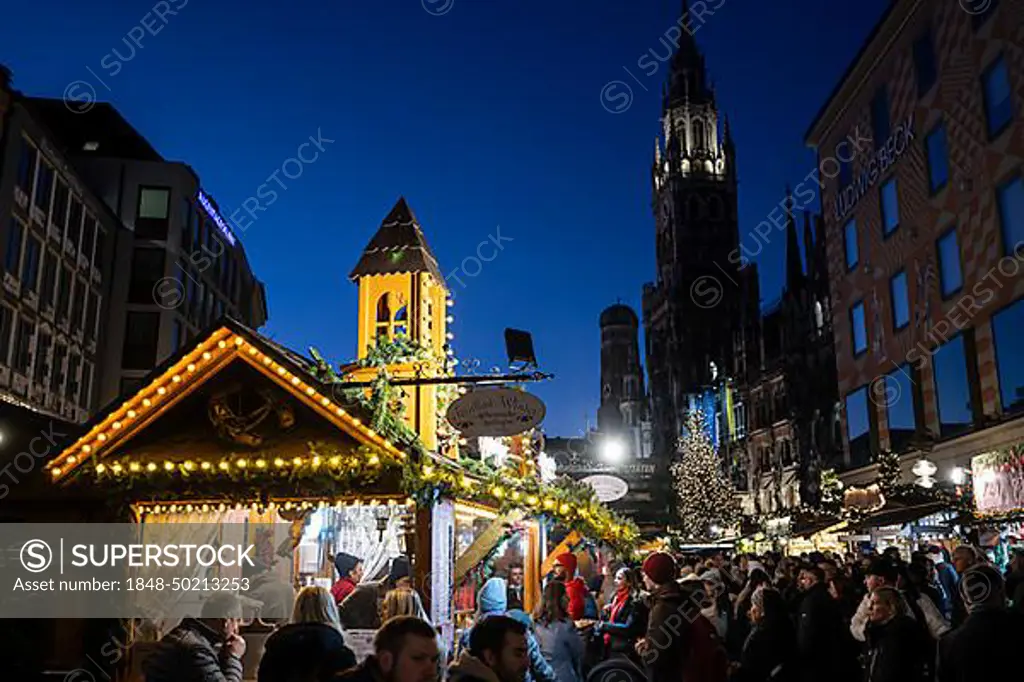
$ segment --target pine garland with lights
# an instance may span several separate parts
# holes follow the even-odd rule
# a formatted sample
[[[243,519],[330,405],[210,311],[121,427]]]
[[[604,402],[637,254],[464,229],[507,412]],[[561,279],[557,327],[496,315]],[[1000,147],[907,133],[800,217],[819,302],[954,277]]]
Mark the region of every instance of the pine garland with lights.
[[[898,454],[886,451],[881,453],[877,456],[878,472],[878,476],[877,481],[882,492],[887,497],[893,497],[903,491],[904,486],[901,485],[901,458]]]
[[[732,527],[739,519],[739,509],[731,483],[723,473],[720,459],[703,427],[705,420],[699,409],[688,416],[684,435],[679,444],[680,457],[671,465],[681,534],[685,539],[701,541],[713,539],[718,533],[712,531],[715,526],[723,530]]]
[[[820,510],[825,513],[831,515],[837,515],[841,512],[843,499],[842,491],[843,485],[834,468],[828,468],[821,471],[820,487],[821,493],[820,506]]]

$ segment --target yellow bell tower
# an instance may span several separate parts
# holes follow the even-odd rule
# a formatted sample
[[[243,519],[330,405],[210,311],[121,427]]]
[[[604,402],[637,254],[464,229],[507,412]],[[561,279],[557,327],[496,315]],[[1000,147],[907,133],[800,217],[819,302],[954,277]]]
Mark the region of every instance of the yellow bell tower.
[[[426,361],[408,362],[387,366],[392,378],[436,377],[443,373],[447,347],[448,290],[437,262],[411,209],[402,196],[394,206],[364,250],[349,278],[359,286],[358,359],[364,359],[379,337],[391,340],[403,335],[431,352],[433,357]],[[405,417],[408,424],[418,435],[427,449],[437,452],[438,387],[434,385],[397,387],[404,391]],[[360,368],[351,373],[355,381],[373,380],[377,372],[377,368]]]

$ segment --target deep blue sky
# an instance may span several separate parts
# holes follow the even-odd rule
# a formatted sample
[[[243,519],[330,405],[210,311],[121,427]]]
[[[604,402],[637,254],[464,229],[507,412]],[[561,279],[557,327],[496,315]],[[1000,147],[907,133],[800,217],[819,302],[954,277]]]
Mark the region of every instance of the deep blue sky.
[[[454,284],[456,352],[503,366],[503,328],[531,329],[542,367],[557,378],[532,389],[547,402],[549,435],[575,435],[599,402],[599,312],[618,299],[639,309],[642,284],[655,276],[649,171],[665,69],[647,77],[636,62],[649,48],[664,53],[660,40],[677,17],[680,1],[422,0],[430,8],[451,7],[442,17],[429,14],[419,0],[289,0],[168,0],[182,10],[162,27],[146,19],[155,32],[113,78],[100,62],[115,48],[127,58],[124,38],[156,3],[145,0],[17,2],[0,27],[1,60],[14,71],[15,86],[29,95],[60,97],[72,80],[89,80],[165,157],[190,163],[227,213],[238,206],[316,130],[335,141],[242,236],[252,266],[268,288],[271,319],[265,331],[294,348],[314,345],[339,362],[355,354],[356,289],[346,278],[360,251],[400,194],[410,201],[446,274],[498,230],[512,242],[475,277]],[[782,200],[786,182],[798,183],[816,162],[802,135],[887,4],[887,0],[849,4],[803,0],[726,0],[696,33],[717,88],[719,105],[730,117],[738,150],[741,232],[749,231]],[[784,240],[775,237],[759,259],[764,300],[779,294]],[[624,113],[612,115],[600,103],[601,88],[615,78],[630,82],[636,98]],[[89,71],[105,79],[108,92]]]

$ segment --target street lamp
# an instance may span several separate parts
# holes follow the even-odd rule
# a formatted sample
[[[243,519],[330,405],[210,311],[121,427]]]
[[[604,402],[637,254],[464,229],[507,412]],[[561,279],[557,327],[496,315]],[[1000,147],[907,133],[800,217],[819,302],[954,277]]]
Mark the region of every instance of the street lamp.
[[[967,470],[963,467],[957,466],[952,469],[950,475],[951,481],[956,485],[962,485],[966,482],[967,476]]]
[[[599,451],[602,459],[609,463],[616,463],[622,461],[626,455],[625,447],[621,440],[617,438],[609,436],[602,440]]]

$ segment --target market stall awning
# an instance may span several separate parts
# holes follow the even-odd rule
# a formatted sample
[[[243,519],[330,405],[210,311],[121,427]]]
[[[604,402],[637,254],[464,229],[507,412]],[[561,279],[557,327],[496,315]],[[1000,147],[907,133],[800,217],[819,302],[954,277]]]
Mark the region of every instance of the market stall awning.
[[[905,506],[889,505],[857,522],[852,526],[852,530],[864,531],[873,528],[908,524],[942,511],[949,506],[944,502],[930,502],[921,504]]]
[[[807,538],[822,532],[827,531],[837,532],[846,528],[848,522],[838,520],[834,518],[826,518],[822,519],[811,520],[801,523],[798,522],[794,527],[790,537],[799,538]]]

